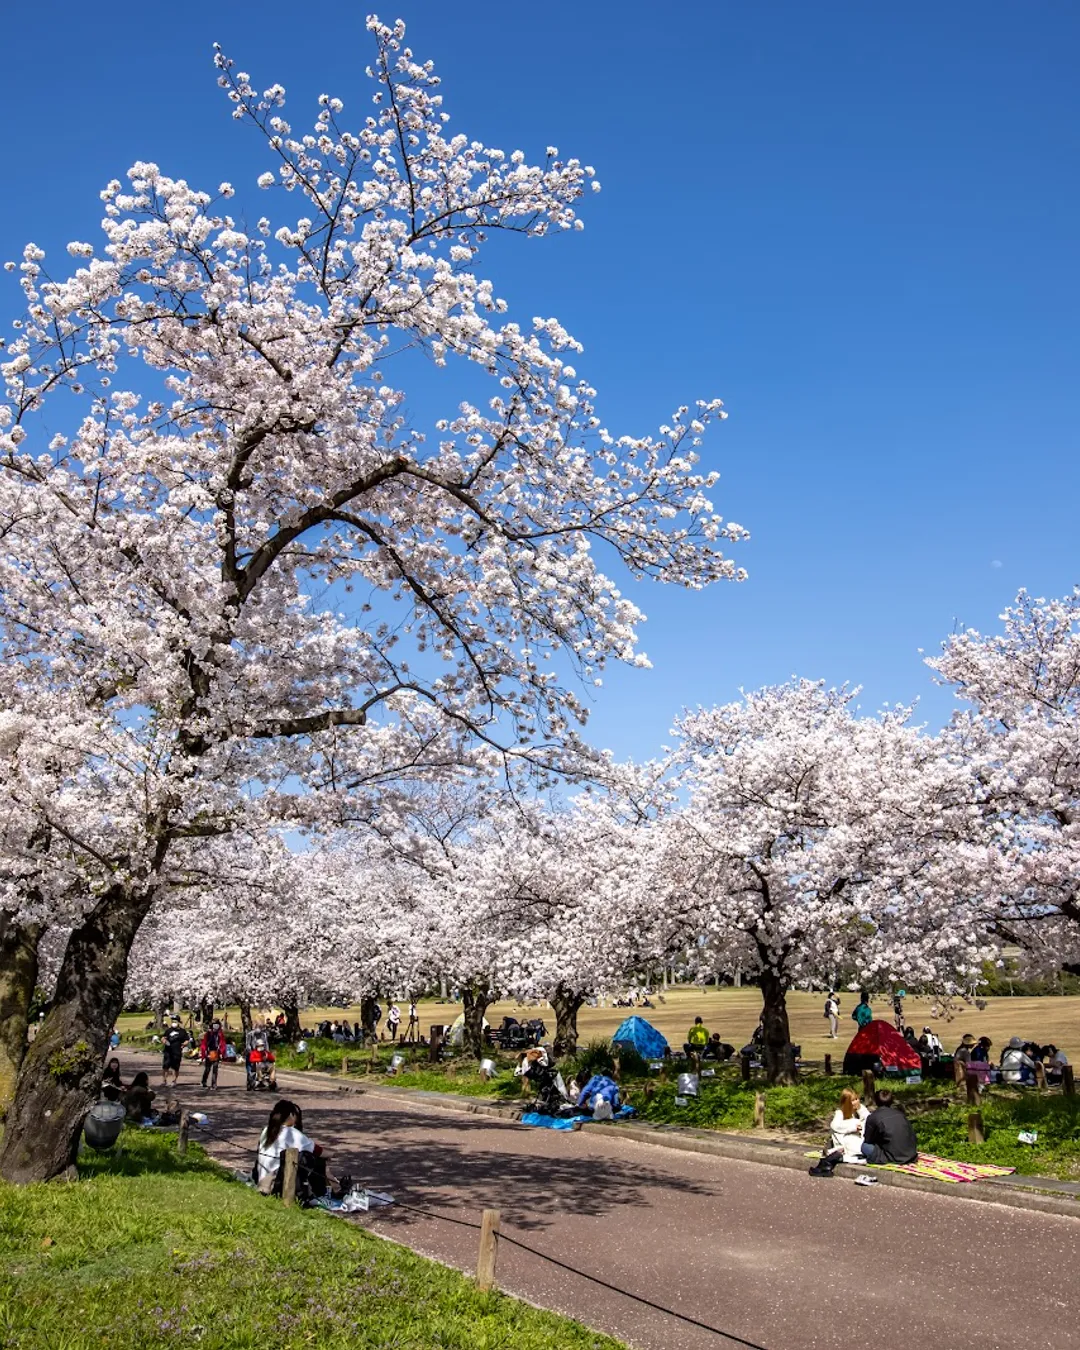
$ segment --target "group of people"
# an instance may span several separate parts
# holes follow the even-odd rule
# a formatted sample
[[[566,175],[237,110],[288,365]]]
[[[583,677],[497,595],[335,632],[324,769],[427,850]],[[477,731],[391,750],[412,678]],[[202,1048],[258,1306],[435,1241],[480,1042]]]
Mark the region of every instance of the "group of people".
[[[698,1016],[689,1030],[684,1045],[684,1052],[688,1058],[695,1055],[701,1060],[713,1060],[720,1062],[730,1059],[735,1052],[735,1047],[729,1043],[723,1042],[719,1032],[709,1033],[703,1022],[702,1018]]]
[[[406,1030],[401,1032],[402,1012],[397,1003],[391,1003],[386,1013],[386,1025],[384,1034],[378,1031],[383,1017],[383,1010],[377,1002],[371,1012],[370,1027],[367,1033],[360,1019],[351,1025],[347,1018],[337,1019],[326,1019],[316,1028],[316,1036],[342,1043],[364,1042],[367,1037],[374,1036],[396,1042],[400,1032],[403,1040],[411,1040],[419,1028],[419,1018],[416,1003],[409,1003],[409,1018]]]
[[[915,1131],[900,1103],[889,1089],[881,1089],[874,1094],[875,1108],[871,1113],[852,1088],[844,1088],[830,1124],[830,1145],[810,1171],[810,1175],[830,1177],[839,1163],[872,1164],[906,1164],[914,1162],[918,1155]]]
[[[1037,1079],[1037,1065],[1041,1064],[1047,1082],[1060,1082],[1063,1070],[1070,1064],[1065,1052],[1052,1043],[1042,1044],[1013,1035],[1002,1050],[996,1066],[1002,1082],[1015,1085],[1036,1083]],[[964,1035],[954,1054],[954,1059],[967,1063],[975,1072],[989,1080],[994,1068],[993,1043],[988,1036],[976,1038],[969,1033]]]

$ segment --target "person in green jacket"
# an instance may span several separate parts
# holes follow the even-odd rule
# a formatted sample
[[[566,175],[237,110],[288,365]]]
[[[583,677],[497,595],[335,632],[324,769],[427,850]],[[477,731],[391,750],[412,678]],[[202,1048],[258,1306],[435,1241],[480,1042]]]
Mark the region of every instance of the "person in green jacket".
[[[860,1001],[852,1012],[852,1017],[857,1023],[860,1029],[873,1020],[873,1013],[869,1001],[869,996],[867,990],[860,990]]]
[[[694,1025],[690,1028],[684,1049],[687,1056],[694,1054],[700,1055],[709,1041],[709,1032],[703,1024],[701,1016],[695,1018]]]

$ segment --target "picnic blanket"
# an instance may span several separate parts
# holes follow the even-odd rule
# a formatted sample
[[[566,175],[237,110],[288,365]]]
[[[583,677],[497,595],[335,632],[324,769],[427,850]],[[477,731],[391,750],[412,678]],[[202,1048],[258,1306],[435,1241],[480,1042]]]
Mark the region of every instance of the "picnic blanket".
[[[1017,1170],[1013,1167],[960,1162],[920,1152],[915,1162],[908,1164],[880,1164],[881,1168],[954,1183],[969,1183],[984,1179],[1012,1174]]]
[[[908,1164],[882,1164],[870,1165],[876,1170],[892,1170],[952,1183],[966,1183],[1014,1173],[1015,1167],[967,1163],[947,1159],[934,1155],[919,1153],[915,1162]],[[821,1157],[820,1151],[808,1152],[803,1156],[817,1160]]]
[[[553,1117],[537,1112],[527,1112],[520,1118],[520,1123],[529,1126],[563,1131],[572,1130],[579,1124],[593,1123],[593,1117],[589,1114],[576,1114],[567,1116]],[[634,1107],[625,1104],[613,1117],[615,1121],[627,1119],[634,1114]]]

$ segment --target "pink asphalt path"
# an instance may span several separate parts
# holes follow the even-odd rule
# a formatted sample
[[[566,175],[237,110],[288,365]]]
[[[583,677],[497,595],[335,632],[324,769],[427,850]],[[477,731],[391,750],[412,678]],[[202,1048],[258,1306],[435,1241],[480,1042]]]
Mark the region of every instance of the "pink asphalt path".
[[[500,1208],[505,1233],[575,1268],[769,1350],[847,1350],[880,1342],[958,1350],[1010,1350],[1041,1345],[1080,1350],[1080,1327],[1074,1279],[1080,1254],[1080,1220],[882,1186],[864,1189],[845,1179],[818,1180],[796,1171],[666,1149],[632,1140],[530,1129],[491,1118],[424,1107],[375,1088],[350,1095],[282,1076],[281,1092],[302,1104],[306,1132],[324,1145],[333,1166],[407,1203],[448,1217],[432,1218],[401,1207],[373,1211],[362,1220],[369,1229],[463,1270],[475,1269],[478,1234],[446,1218],[478,1223],[483,1207]],[[712,1350],[734,1342],[642,1306],[503,1242],[498,1255],[498,1286],[625,1340],[640,1350]],[[185,1064],[178,1094],[184,1106],[210,1116],[209,1152],[230,1166],[246,1167],[272,1102],[267,1095],[245,1093],[242,1072],[224,1069],[218,1093],[201,1093],[196,1066]],[[122,1059],[127,1076],[136,1057]]]

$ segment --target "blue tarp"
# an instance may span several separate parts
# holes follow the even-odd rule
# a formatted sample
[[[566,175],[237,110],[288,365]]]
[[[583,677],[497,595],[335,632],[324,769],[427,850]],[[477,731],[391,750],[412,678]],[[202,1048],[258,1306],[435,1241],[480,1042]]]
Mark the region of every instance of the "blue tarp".
[[[577,1114],[557,1117],[553,1117],[534,1112],[529,1112],[522,1115],[520,1123],[525,1125],[562,1131],[573,1130],[577,1124],[593,1123],[593,1117],[588,1114]],[[627,1119],[634,1114],[634,1107],[624,1105],[612,1118],[617,1121]]]
[[[620,1043],[629,1045],[646,1059],[662,1058],[669,1047],[663,1035],[644,1019],[633,1014],[621,1024],[612,1038],[613,1045]]]

